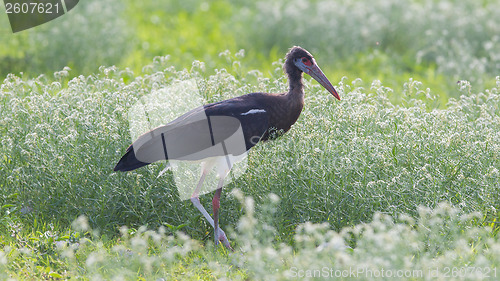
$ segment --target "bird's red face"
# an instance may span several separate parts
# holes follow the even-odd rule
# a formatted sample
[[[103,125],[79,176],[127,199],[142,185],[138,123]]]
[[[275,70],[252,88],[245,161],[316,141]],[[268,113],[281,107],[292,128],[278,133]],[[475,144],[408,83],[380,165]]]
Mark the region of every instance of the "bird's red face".
[[[298,58],[294,60],[294,64],[301,70],[312,77],[322,85],[326,89],[336,98],[340,101],[340,97],[330,82],[316,63],[313,57],[305,56],[304,57]]]

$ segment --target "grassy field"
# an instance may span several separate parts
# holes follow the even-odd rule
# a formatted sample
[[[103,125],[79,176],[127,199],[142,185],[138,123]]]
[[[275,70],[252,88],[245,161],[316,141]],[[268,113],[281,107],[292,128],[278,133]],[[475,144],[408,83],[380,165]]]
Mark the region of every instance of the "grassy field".
[[[70,77],[95,73],[100,66],[116,65],[138,73],[157,56],[170,55],[170,63],[180,69],[190,69],[194,60],[204,61],[206,70],[213,73],[216,68],[227,68],[225,57],[218,54],[227,49],[234,53],[244,48],[246,55],[240,66],[243,73],[258,68],[267,78],[274,69],[271,63],[282,58],[287,49],[294,45],[301,45],[315,54],[323,63],[323,70],[332,77],[360,78],[369,85],[373,80],[379,80],[400,93],[404,82],[411,78],[422,82],[440,97],[440,105],[444,107],[449,96],[457,98],[456,81],[469,80],[480,91],[495,86],[494,80],[500,67],[500,28],[496,20],[500,15],[496,1],[451,1],[422,0],[330,1],[326,0],[302,1],[238,1],[219,0],[209,1],[191,0],[181,2],[170,0],[159,3],[152,1],[109,0],[104,1],[86,1],[78,4],[74,13],[30,30],[11,35],[6,17],[0,17],[0,77],[4,78],[9,73],[23,72],[23,76],[36,77],[41,73],[52,73],[66,66],[71,67]],[[391,95],[391,102],[401,102],[401,95]]]
[[[58,21],[15,35],[0,32],[9,42],[0,46],[1,74],[4,78],[0,88],[0,279],[31,280],[47,279],[108,280],[234,280],[279,280],[341,277],[346,280],[367,280],[400,277],[409,280],[440,279],[495,280],[500,273],[500,245],[498,230],[500,199],[500,117],[499,26],[494,1],[372,1],[368,8],[365,2],[281,1],[246,3],[242,1],[131,3],[124,5],[112,0],[105,4],[93,1],[79,4],[80,8],[57,28],[53,28]],[[258,145],[249,153],[247,170],[223,191],[221,224],[236,249],[234,254],[213,246],[213,230],[189,201],[180,201],[172,173],[157,177],[166,164],[161,162],[126,174],[111,171],[130,142],[128,112],[142,97],[180,81],[194,80],[207,103],[255,91],[284,92],[287,86],[280,61],[288,47],[297,43],[311,50],[343,99],[338,103],[317,82],[306,80],[306,106],[300,118],[288,133],[272,142]],[[211,195],[203,195],[200,201],[209,208]],[[72,35],[63,31],[74,26]]]

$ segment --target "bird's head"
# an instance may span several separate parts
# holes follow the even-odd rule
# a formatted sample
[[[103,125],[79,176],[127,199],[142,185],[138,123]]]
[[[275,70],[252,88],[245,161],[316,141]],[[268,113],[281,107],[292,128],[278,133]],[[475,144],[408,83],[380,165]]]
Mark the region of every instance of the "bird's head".
[[[294,46],[289,51],[286,56],[285,71],[290,72],[294,65],[299,72],[303,72],[311,76],[317,81],[336,98],[340,101],[340,98],[333,86],[324,74],[320,68],[311,54],[306,50],[298,46]]]

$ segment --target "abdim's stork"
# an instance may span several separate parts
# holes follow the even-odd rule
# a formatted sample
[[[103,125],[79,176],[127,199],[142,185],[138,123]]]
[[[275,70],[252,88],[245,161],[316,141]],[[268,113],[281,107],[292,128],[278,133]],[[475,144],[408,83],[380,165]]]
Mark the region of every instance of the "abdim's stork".
[[[202,165],[201,177],[191,197],[192,202],[214,228],[214,236],[216,245],[220,240],[227,248],[231,249],[229,242],[224,232],[219,228],[218,221],[221,195],[224,179],[228,174],[234,162],[260,141],[266,141],[276,132],[286,132],[297,120],[304,106],[304,87],[301,74],[305,72],[314,78],[336,98],[340,100],[339,95],[316,63],[312,55],[303,48],[295,46],[290,49],[285,58],[284,70],[288,77],[289,85],[288,92],[279,94],[261,93],[253,93],[206,105],[194,109],[165,125],[152,130],[142,135],[130,146],[114,168],[115,171],[130,171],[160,160],[174,160],[201,161]],[[198,196],[205,177],[216,164],[219,180],[212,202],[213,208],[213,220],[200,203]]]

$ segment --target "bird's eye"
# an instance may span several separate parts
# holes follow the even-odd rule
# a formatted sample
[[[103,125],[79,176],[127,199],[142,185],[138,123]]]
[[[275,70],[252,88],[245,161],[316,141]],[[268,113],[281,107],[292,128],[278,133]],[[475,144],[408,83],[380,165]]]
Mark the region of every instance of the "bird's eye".
[[[303,63],[307,66],[311,66],[312,64],[312,63],[307,57],[303,57],[301,58],[302,62]]]

